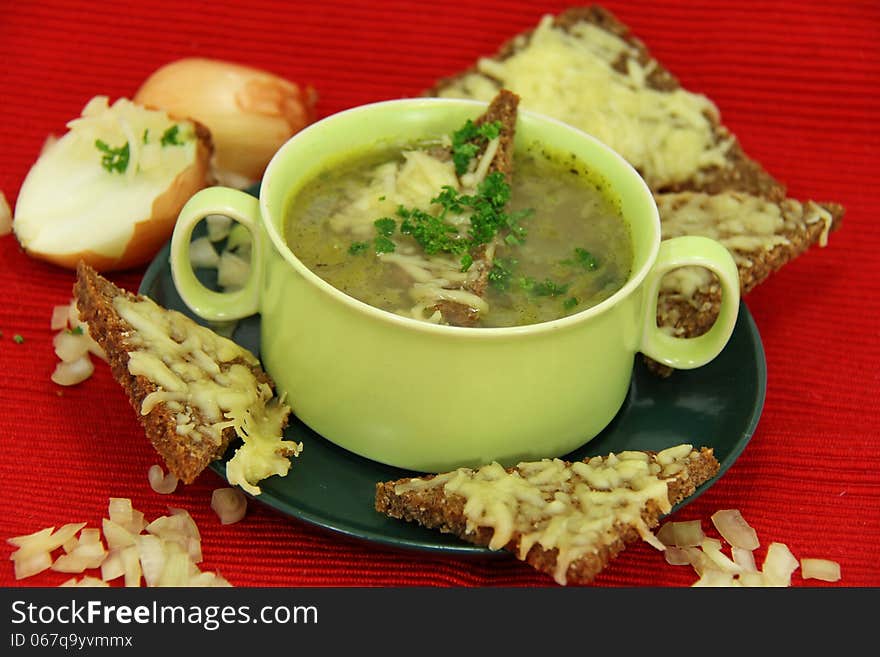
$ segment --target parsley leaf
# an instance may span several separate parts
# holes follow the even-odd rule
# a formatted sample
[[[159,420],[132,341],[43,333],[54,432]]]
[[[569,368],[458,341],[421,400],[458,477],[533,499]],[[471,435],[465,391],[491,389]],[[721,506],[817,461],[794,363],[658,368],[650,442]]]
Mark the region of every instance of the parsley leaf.
[[[408,209],[403,206],[398,206],[397,215],[402,219],[400,230],[402,234],[411,235],[422,248],[427,255],[434,255],[440,252],[444,252],[458,255],[468,250],[469,245],[466,240],[461,239],[456,228],[446,222],[441,218],[416,208]]]
[[[590,252],[585,249],[578,247],[574,248],[574,258],[561,261],[561,264],[579,266],[587,271],[595,271],[599,266],[599,261]]]
[[[107,143],[99,139],[95,139],[95,147],[103,153],[101,160],[101,166],[109,172],[124,173],[128,167],[130,155],[129,143],[127,142],[122,146],[115,148],[110,147]]]
[[[513,271],[518,263],[516,259],[495,258],[493,265],[488,274],[488,278],[489,284],[502,291],[509,289],[511,280],[513,276]]]
[[[160,140],[160,142],[163,147],[171,145],[178,146],[183,145],[184,143],[181,138],[179,132],[179,125],[175,124],[168,128],[163,134]]]
[[[386,237],[391,237],[396,229],[396,224],[395,220],[389,217],[384,217],[375,221],[374,224],[379,235]]]
[[[535,296],[559,296],[565,294],[569,288],[569,284],[559,284],[548,278],[543,281],[537,281],[531,277],[522,277],[519,282],[521,288]]]
[[[351,255],[358,255],[366,252],[369,247],[369,242],[363,241],[357,241],[359,242],[354,242],[349,246],[348,253]]]
[[[456,172],[459,176],[466,172],[471,159],[479,152],[480,148],[479,142],[492,140],[500,135],[501,127],[501,121],[484,123],[478,126],[472,120],[468,119],[463,127],[453,133],[452,138],[452,154]],[[474,143],[475,139],[479,143]]]
[[[575,297],[568,297],[563,302],[563,308],[566,310],[571,310],[579,304],[579,300]]]
[[[377,254],[394,252],[396,248],[396,245],[389,237],[382,235],[375,237],[374,243],[374,247]]]
[[[463,255],[460,261],[461,265],[461,271],[466,272],[470,267],[473,263],[473,257],[469,253],[465,253],[467,254]]]

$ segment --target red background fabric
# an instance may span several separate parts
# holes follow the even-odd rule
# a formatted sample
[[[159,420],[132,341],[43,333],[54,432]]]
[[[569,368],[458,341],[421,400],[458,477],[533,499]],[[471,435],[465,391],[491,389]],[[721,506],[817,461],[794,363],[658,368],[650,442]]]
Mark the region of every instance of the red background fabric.
[[[707,519],[717,509],[738,507],[763,539],[758,558],[772,540],[786,543],[797,557],[816,556],[840,561],[844,586],[880,585],[880,476],[875,462],[880,401],[880,285],[880,203],[876,189],[880,87],[880,6],[875,2],[687,2],[605,2],[688,88],[710,96],[747,151],[788,186],[791,197],[840,201],[848,208],[844,223],[825,249],[815,249],[785,268],[745,298],[762,336],[769,371],[766,403],[757,431],[739,459],[716,485],[678,514],[678,519]],[[318,89],[320,116],[371,101],[418,94],[438,78],[457,72],[513,35],[535,25],[542,14],[570,7],[565,2],[516,0],[431,3],[386,2],[168,2],[164,0],[130,4],[46,0],[4,4],[0,21],[0,186],[11,205],[47,134],[59,134],[92,95],[131,96],[150,72],[172,59],[198,54],[259,66]],[[105,366],[81,386],[62,390],[48,379],[55,365],[49,322],[52,306],[69,300],[73,273],[28,258],[10,235],[0,238],[0,367],[0,538],[78,520],[97,527],[111,497],[128,497],[151,518],[166,513],[168,504],[189,509],[203,534],[204,569],[218,570],[236,586],[548,586],[553,582],[512,558],[457,558],[399,551],[328,533],[254,503],[242,523],[222,527],[209,507],[210,492],[222,482],[212,471],[168,498],[151,492],[145,472],[157,460],[132,411]],[[642,544],[631,547],[596,579],[595,586],[685,586],[695,579],[690,569],[668,566],[654,549]],[[56,585],[70,576],[51,572],[16,583],[11,562],[0,561],[0,586]],[[143,269],[110,276],[118,284],[137,290]]]

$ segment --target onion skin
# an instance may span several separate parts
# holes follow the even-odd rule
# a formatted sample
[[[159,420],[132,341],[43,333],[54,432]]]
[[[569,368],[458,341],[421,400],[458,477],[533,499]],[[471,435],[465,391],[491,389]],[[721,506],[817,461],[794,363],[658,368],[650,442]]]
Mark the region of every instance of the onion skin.
[[[185,58],[165,64],[147,78],[134,96],[134,101],[148,107],[163,109],[171,114],[188,117],[206,125],[213,137],[216,150],[214,165],[219,174],[228,172],[251,181],[260,180],[270,159],[281,145],[294,134],[315,120],[316,91],[310,86],[302,87],[269,72],[234,63],[204,58]]]

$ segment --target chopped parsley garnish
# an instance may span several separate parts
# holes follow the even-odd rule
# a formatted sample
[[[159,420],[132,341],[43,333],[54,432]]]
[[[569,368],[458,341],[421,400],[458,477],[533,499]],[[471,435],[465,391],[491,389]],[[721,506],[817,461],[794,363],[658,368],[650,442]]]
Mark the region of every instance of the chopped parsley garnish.
[[[397,215],[402,219],[400,229],[402,234],[411,235],[428,255],[434,255],[440,252],[455,254],[461,254],[467,251],[469,245],[466,239],[462,239],[455,227],[445,222],[442,218],[416,208],[408,209],[403,206],[398,206]]]
[[[484,123],[478,126],[472,120],[468,119],[463,127],[452,134],[452,156],[456,172],[459,176],[466,172],[471,160],[480,150],[480,145],[474,141],[482,138],[487,141],[499,137],[501,128],[501,121]]]
[[[502,291],[509,289],[515,267],[518,263],[515,259],[495,258],[493,265],[488,274],[488,278],[489,284]]]
[[[179,133],[179,125],[175,124],[168,128],[163,134],[160,140],[160,142],[163,147],[171,145],[179,146],[184,144]]]
[[[72,335],[82,335],[84,334],[83,325],[79,325],[72,329],[69,329],[67,332]]]
[[[522,244],[527,231],[519,224],[520,220],[532,214],[531,209],[510,214],[504,210],[510,196],[510,188],[501,172],[492,172],[478,185],[475,195],[461,194],[452,187],[446,186],[429,202],[440,206],[440,212],[436,215],[417,208],[398,207],[396,214],[401,219],[400,232],[413,237],[427,255],[435,255],[440,252],[461,256],[461,271],[467,271],[473,263],[472,250],[490,242],[503,228],[511,231],[505,240],[510,244]],[[447,214],[460,214],[470,211],[470,225],[466,236],[459,233],[458,229],[446,221]],[[378,222],[386,222],[384,218],[376,221],[377,229],[382,230]]]
[[[366,241],[360,241],[356,242],[353,242],[348,249],[348,253],[352,255],[358,255],[364,253],[369,249],[370,243]]]
[[[537,281],[533,278],[529,277],[524,277],[520,279],[520,287],[531,294],[538,297],[549,296],[560,296],[566,293],[569,287],[569,284],[559,284],[548,278],[543,281]]]
[[[463,194],[450,185],[443,186],[430,203],[441,208],[436,214],[422,209],[398,206],[395,214],[400,221],[400,234],[411,236],[428,256],[443,253],[460,256],[461,272],[467,272],[473,264],[475,249],[491,242],[500,231],[507,230],[505,241],[509,246],[523,244],[527,231],[519,222],[532,214],[534,210],[525,210],[514,213],[505,212],[510,196],[510,187],[502,172],[491,172],[479,183],[473,195]],[[496,121],[477,125],[469,119],[463,127],[452,134],[452,150],[456,171],[460,175],[466,171],[470,161],[480,150],[483,142],[497,138],[501,131],[501,121]],[[377,254],[394,251],[396,246],[391,238],[398,226],[392,217],[382,217],[374,222],[378,236],[372,241]],[[447,220],[448,215],[462,215],[468,213],[469,225],[467,235],[459,232],[458,228]],[[369,248],[369,242],[355,242],[348,249],[352,255],[363,253]]]
[[[374,244],[375,251],[377,254],[394,252],[396,247],[395,243],[390,238],[383,235],[375,237]]]
[[[15,334],[13,337],[13,341],[18,344],[22,344],[25,340],[23,336],[19,334]]]
[[[387,217],[383,217],[374,222],[377,234],[372,243],[376,254],[394,252],[396,248],[395,242],[390,239],[396,229],[396,223],[394,219]],[[371,243],[368,241],[359,241],[351,244],[348,250],[349,254],[354,255],[358,255],[366,252],[370,247]]]
[[[109,172],[124,173],[128,167],[130,155],[129,143],[127,142],[122,146],[115,148],[110,147],[107,143],[97,138],[95,142],[95,147],[103,153],[101,160],[101,165]]]
[[[142,137],[142,143],[146,144],[147,142],[148,144],[149,132],[149,128],[145,128]]]
[[[380,236],[389,237],[393,235],[396,229],[396,224],[395,220],[389,217],[383,217],[374,222],[377,231]]]
[[[579,304],[579,300],[575,297],[568,297],[563,302],[563,308],[566,310],[571,310]]]
[[[578,247],[574,248],[574,258],[572,258],[561,261],[561,264],[579,266],[587,271],[593,271],[597,269],[599,265],[598,261],[588,250]]]

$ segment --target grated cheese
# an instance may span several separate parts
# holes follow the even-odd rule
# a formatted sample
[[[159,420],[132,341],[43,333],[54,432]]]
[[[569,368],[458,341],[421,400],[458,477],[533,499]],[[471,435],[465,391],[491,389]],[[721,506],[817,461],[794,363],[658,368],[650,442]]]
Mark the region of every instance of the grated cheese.
[[[465,193],[474,193],[476,187],[485,177],[501,141],[496,137],[489,144],[479,161],[471,161],[471,170],[458,179],[452,160],[438,158],[423,150],[404,151],[402,162],[390,162],[379,165],[372,171],[366,184],[360,184],[349,189],[344,203],[328,220],[328,224],[334,232],[351,234],[362,239],[369,239],[375,232],[374,222],[378,217],[393,216],[399,206],[412,207],[428,212],[437,212],[431,201],[446,186]],[[397,314],[436,323],[441,320],[440,314],[431,310],[439,301],[451,301],[467,305],[482,313],[488,312],[488,304],[482,297],[463,289],[468,280],[468,274],[461,271],[460,261],[442,254],[430,256],[407,252],[404,247],[395,252],[378,254],[379,259],[384,263],[398,267],[413,280],[407,294],[415,303],[412,307],[399,309]],[[471,221],[468,213],[457,215],[450,212],[443,219],[463,233],[467,231]]]
[[[135,301],[119,296],[113,300],[114,308],[133,329],[127,338],[133,349],[129,354],[128,370],[134,376],[144,376],[158,388],[142,401],[141,414],[146,415],[162,404],[174,413],[177,433],[196,443],[206,440],[215,445],[220,445],[223,430],[231,426],[244,442],[227,464],[227,480],[256,496],[261,493],[258,482],[274,474],[285,475],[290,469],[290,456],[299,456],[302,444],[283,440],[282,431],[290,409],[281,399],[274,397],[270,386],[257,380],[252,368],[259,363],[252,354],[235,343],[190,320],[182,314],[161,308],[148,298]]]
[[[521,463],[509,472],[496,462],[475,470],[464,468],[427,479],[413,479],[395,487],[395,494],[441,487],[445,494],[463,496],[468,534],[488,527],[493,531],[489,549],[502,549],[518,536],[517,557],[524,560],[534,545],[539,545],[545,550],[557,550],[554,580],[565,585],[569,566],[585,555],[595,553],[615,538],[614,526],[632,526],[646,540],[660,549],[665,547],[654,537],[641,515],[648,503],[656,504],[665,514],[671,510],[667,481],[677,475],[695,454],[691,445],[680,445],[661,452],[652,458],[649,454],[627,451],[568,464],[558,459]]]
[[[476,72],[464,76],[440,92],[440,96],[473,98],[489,101],[502,86],[521,96],[523,108],[552,116],[593,135],[617,151],[641,172],[650,186],[657,187],[692,179],[699,181],[702,170],[728,166],[726,155],[734,140],[729,136],[719,136],[713,123],[719,116],[717,108],[707,97],[680,89],[661,91],[648,87],[648,79],[655,66],[654,62],[640,63],[637,49],[615,35],[587,22],[581,22],[565,30],[555,27],[552,16],[545,16],[527,41],[521,38],[513,55],[501,61],[487,58],[478,60]]]

